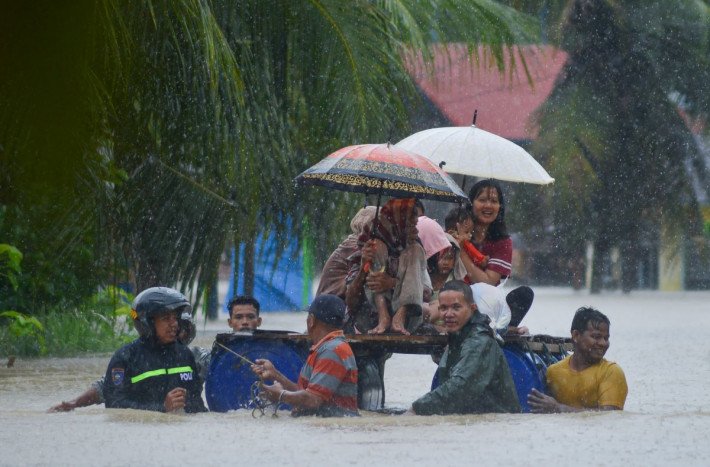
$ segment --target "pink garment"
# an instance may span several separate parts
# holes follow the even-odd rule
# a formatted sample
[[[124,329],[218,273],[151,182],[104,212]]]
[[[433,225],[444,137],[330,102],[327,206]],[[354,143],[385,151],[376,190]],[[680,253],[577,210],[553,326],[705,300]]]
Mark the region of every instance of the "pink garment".
[[[425,216],[420,216],[418,219],[417,228],[419,232],[419,238],[421,241],[425,251],[427,260],[435,254],[452,246],[444,230],[436,221]]]

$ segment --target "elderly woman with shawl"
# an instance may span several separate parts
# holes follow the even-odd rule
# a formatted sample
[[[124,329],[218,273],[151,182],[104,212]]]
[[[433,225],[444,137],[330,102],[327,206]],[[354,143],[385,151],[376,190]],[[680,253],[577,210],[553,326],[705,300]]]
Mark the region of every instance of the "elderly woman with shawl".
[[[366,206],[361,209],[352,219],[350,223],[352,234],[348,235],[333,252],[326,262],[323,268],[318,288],[315,295],[330,294],[336,295],[345,300],[346,284],[346,279],[348,275],[349,267],[348,258],[353,254],[359,251],[358,239],[367,225],[371,226],[376,214],[376,206]]]
[[[346,301],[350,318],[361,331],[369,330],[370,334],[381,334],[388,331],[407,334],[421,322],[421,312],[425,294],[429,295],[432,291],[426,267],[426,256],[423,247],[417,240],[417,218],[414,199],[395,199],[387,202],[380,211],[376,231],[372,233],[368,225],[359,239],[360,251],[350,257],[350,271],[347,282]]]

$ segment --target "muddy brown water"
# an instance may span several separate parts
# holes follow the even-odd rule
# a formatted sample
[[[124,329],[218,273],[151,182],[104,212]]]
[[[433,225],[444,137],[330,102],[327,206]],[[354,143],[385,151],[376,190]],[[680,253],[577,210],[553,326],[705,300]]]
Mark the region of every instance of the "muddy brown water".
[[[365,413],[358,419],[290,418],[287,413],[255,419],[249,411],[180,415],[128,410],[107,410],[97,405],[68,413],[46,414],[48,407],[78,395],[105,371],[110,354],[71,358],[17,359],[13,368],[0,367],[0,465],[269,465],[450,465],[462,463],[484,465],[562,465],[570,462],[605,465],[707,465],[710,457],[710,398],[707,387],[710,378],[710,345],[706,336],[710,325],[710,292],[667,293],[643,292],[594,296],[562,289],[538,289],[532,310],[523,323],[535,333],[566,336],[574,309],[585,304],[597,307],[611,318],[611,347],[606,357],[622,365],[630,388],[625,412],[558,415],[498,415],[411,417]],[[428,355],[396,355],[388,362],[385,380],[388,407],[405,407],[428,390],[435,367]],[[263,328],[304,330],[304,313],[265,313]],[[202,326],[196,342],[209,347],[214,333],[227,330],[221,321]]]

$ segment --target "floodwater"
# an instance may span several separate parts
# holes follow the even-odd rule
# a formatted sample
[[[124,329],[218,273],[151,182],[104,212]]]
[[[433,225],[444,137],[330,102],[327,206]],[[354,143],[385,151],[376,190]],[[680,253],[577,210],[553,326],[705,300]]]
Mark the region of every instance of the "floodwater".
[[[286,413],[254,419],[249,411],[180,415],[128,410],[107,410],[98,405],[69,413],[45,414],[50,406],[79,394],[103,373],[111,355],[64,359],[17,360],[13,368],[0,367],[0,465],[349,465],[396,465],[443,466],[457,463],[522,466],[563,465],[571,462],[583,465],[710,465],[710,403],[707,385],[710,380],[710,347],[707,336],[710,325],[710,292],[640,292],[595,296],[564,289],[537,289],[533,307],[524,321],[533,333],[567,336],[574,309],[590,304],[608,315],[611,321],[611,347],[606,357],[622,365],[630,388],[624,412],[553,415],[503,415],[410,417],[367,413],[359,419],[289,418]],[[385,378],[387,406],[406,407],[429,388],[435,367],[429,356],[396,355],[388,361]],[[263,328],[304,330],[304,313],[265,313]],[[210,323],[198,334],[197,344],[209,346],[215,332],[226,331],[226,323]]]

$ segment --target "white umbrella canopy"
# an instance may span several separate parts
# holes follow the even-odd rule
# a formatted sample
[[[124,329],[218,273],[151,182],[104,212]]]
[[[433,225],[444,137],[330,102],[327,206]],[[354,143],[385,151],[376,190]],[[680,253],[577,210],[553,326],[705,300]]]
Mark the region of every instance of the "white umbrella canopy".
[[[414,134],[398,142],[396,146],[419,154],[438,164],[445,163],[442,167],[445,172],[506,181],[539,184],[548,184],[555,181],[531,155],[518,145],[506,139],[471,125],[467,127],[444,127],[425,130]]]

